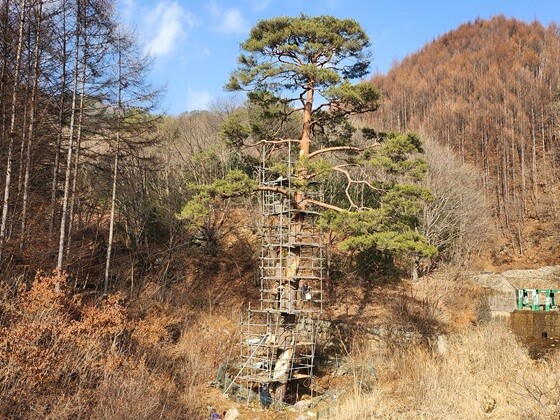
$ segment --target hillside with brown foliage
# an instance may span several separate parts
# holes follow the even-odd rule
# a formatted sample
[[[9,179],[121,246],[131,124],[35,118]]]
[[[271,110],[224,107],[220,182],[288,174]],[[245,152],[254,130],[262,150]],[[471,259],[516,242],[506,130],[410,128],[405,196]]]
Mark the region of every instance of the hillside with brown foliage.
[[[213,382],[221,364],[236,365],[240,338],[240,314],[249,304],[258,305],[258,224],[254,200],[219,202],[196,229],[188,230],[175,216],[190,193],[184,185],[209,183],[241,163],[224,147],[217,133],[233,104],[222,104],[223,109],[186,114],[159,120],[157,130],[121,132],[117,123],[98,130],[102,116],[91,113],[99,104],[86,101],[99,93],[74,90],[85,106],[70,105],[64,90],[66,81],[54,78],[38,84],[42,93],[28,109],[50,106],[32,122],[37,130],[32,137],[24,108],[14,110],[13,148],[20,156],[10,157],[7,147],[0,147],[0,172],[14,175],[11,185],[4,177],[0,185],[11,194],[5,204],[3,247],[0,276],[0,417],[18,419],[130,419],[143,418],[196,419],[206,417],[208,404],[221,409],[239,408],[242,419],[296,419],[302,413],[265,410],[258,404],[227,399]],[[516,254],[533,255],[532,265],[558,256],[557,238],[550,230],[558,217],[559,149],[560,29],[500,17],[468,23],[439,38],[372,81],[383,91],[383,105],[369,119],[378,130],[417,130],[430,139],[424,144],[430,169],[426,183],[442,203],[453,204],[453,213],[431,212],[434,239],[453,242],[442,262],[461,267],[485,245],[500,248],[487,233],[486,205],[476,184],[478,175],[508,249],[501,261],[510,265]],[[535,361],[507,328],[488,322],[483,290],[454,266],[410,282],[375,254],[356,262],[335,250],[336,238],[328,246],[328,274],[325,279],[325,318],[332,324],[328,343],[318,350],[313,412],[323,418],[554,418],[559,416],[558,354]],[[33,49],[24,49],[27,77],[11,77],[0,88],[4,105],[2,144],[8,144],[11,97],[32,99]],[[0,31],[14,42],[2,51],[10,61],[17,45],[16,10],[6,9],[0,20]],[[74,107],[83,118],[75,133],[84,143],[74,144],[67,127]],[[460,224],[460,236],[451,238],[438,222]],[[64,256],[64,272],[52,271],[58,254]],[[71,47],[60,59],[70,68],[74,51]],[[125,150],[115,145],[116,134],[129,141]],[[94,20],[96,10],[88,8],[83,16]],[[65,216],[62,209],[65,195],[70,208]],[[52,11],[53,16],[66,16],[67,10]],[[111,203],[114,207],[114,229],[110,223]],[[33,24],[50,21],[38,15]],[[75,33],[71,24],[60,33]],[[60,235],[60,227],[68,221],[68,229]]]
[[[441,36],[395,65],[386,75],[377,75],[371,80],[382,92],[383,104],[376,113],[371,114],[368,121],[385,130],[415,130],[450,148],[462,161],[472,163],[479,169],[483,187],[492,204],[493,218],[514,254],[523,254],[530,248],[540,248],[541,257],[554,260],[558,255],[558,249],[548,250],[542,243],[557,224],[559,200],[557,192],[560,181],[559,164],[560,134],[560,28],[555,24],[545,27],[539,22],[528,23],[498,16],[488,20],[478,20],[464,24],[452,31]]]

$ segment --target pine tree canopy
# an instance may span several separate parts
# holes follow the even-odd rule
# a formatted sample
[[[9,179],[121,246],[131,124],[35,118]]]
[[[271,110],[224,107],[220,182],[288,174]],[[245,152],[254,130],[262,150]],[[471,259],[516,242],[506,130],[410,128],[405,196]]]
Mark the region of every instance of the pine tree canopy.
[[[429,192],[418,184],[426,171],[426,163],[422,158],[422,142],[416,134],[380,133],[369,127],[356,127],[357,120],[354,116],[375,111],[379,107],[380,94],[372,84],[364,80],[370,64],[369,39],[356,21],[328,16],[313,17],[302,15],[296,17],[279,17],[258,22],[241,48],[238,65],[226,87],[230,91],[247,91],[247,103],[234,111],[222,127],[221,135],[234,154],[251,156],[251,146],[275,151],[265,157],[267,167],[281,178],[290,179],[293,191],[280,190],[298,210],[312,206],[325,209],[324,226],[339,232],[340,248],[351,253],[375,249],[397,255],[434,256],[436,249],[428,245],[418,230],[423,203],[431,198]],[[216,196],[231,198],[244,192],[257,191],[263,187],[250,182],[252,173],[236,171],[226,183],[221,179],[197,191],[182,213],[183,218],[197,218]],[[308,187],[317,181],[329,187],[330,194],[320,202],[308,196]],[[297,156],[290,167],[285,165],[288,149]]]

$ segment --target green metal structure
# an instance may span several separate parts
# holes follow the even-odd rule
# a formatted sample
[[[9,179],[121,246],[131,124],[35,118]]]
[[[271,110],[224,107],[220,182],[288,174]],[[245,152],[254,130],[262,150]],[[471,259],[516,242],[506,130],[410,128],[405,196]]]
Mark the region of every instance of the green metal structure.
[[[558,309],[555,299],[557,295],[560,296],[560,289],[517,289],[517,310],[529,309],[533,311],[549,311]]]

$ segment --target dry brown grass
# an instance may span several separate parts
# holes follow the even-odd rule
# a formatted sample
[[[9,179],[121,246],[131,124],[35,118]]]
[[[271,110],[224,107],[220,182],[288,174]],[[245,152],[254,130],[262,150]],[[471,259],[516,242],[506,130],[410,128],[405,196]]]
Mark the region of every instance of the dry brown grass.
[[[446,332],[459,331],[470,325],[474,325],[481,320],[481,308],[485,301],[485,291],[479,285],[464,277],[461,272],[453,268],[439,270],[424,277],[420,281],[410,286],[412,295],[418,300],[426,303],[427,311],[433,313],[432,317],[439,320],[445,327]]]
[[[378,381],[373,392],[363,392],[359,388],[342,403],[325,413],[327,418],[343,420],[370,418],[405,419],[429,418],[434,419],[533,419],[556,418],[560,415],[560,355],[555,355],[548,359],[536,361],[530,359],[527,352],[504,325],[496,323],[483,324],[449,336],[444,354],[429,349],[413,346],[374,358]]]
[[[9,290],[0,289],[0,418],[121,419],[200,419],[205,417],[207,406],[212,405],[220,410],[238,407],[242,419],[296,419],[297,413],[263,413],[259,406],[245,406],[226,398],[210,384],[220,364],[233,361],[238,354],[238,324],[241,299],[232,299],[228,290],[213,300],[187,301],[204,296],[197,292],[162,301],[155,285],[147,281],[138,297],[125,305],[118,295],[106,301],[86,302],[71,293],[65,284],[65,275],[37,276],[29,289],[21,289],[16,296]],[[374,324],[380,327],[378,335],[358,335],[344,344],[343,355],[349,374],[321,379],[327,388],[346,387],[347,391],[341,403],[324,401],[330,408],[321,407],[320,418],[335,419],[391,418],[400,419],[476,419],[483,418],[504,419],[557,418],[560,414],[560,355],[535,362],[502,324],[480,324],[477,315],[480,293],[476,287],[449,273],[413,284],[409,283],[372,289],[346,317],[348,322],[361,325],[363,333]],[[446,334],[445,351],[438,353],[436,334]],[[169,290],[179,294],[181,285],[177,283]],[[226,289],[219,279],[214,281],[215,287]],[[231,272],[231,266],[224,265],[224,272]],[[231,276],[224,276],[223,282],[231,282]],[[58,283],[61,287],[58,293],[54,286]]]
[[[147,299],[141,302],[142,307],[129,308],[122,303],[118,293],[106,300],[84,303],[66,287],[66,276],[56,274],[48,276],[38,276],[28,290],[22,288],[16,296],[2,295],[0,320],[0,418],[37,419],[110,419],[201,418],[208,403],[208,387],[219,365],[230,352],[236,339],[238,313],[221,314],[217,309],[211,314],[197,314],[186,308],[182,311]]]

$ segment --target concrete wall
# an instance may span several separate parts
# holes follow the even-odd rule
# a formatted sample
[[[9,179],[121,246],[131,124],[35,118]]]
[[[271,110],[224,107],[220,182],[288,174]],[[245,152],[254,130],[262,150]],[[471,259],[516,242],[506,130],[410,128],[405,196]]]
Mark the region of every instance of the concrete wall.
[[[504,292],[500,291],[490,290],[487,296],[487,300],[490,310],[493,312],[503,313],[501,312],[509,313],[513,312],[516,308],[516,294],[514,289]]]
[[[513,331],[525,338],[533,338],[537,339],[546,338],[551,339],[556,338],[560,338],[560,312],[556,311],[551,312],[522,310],[514,310],[511,315],[511,324]]]

